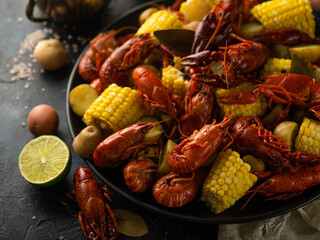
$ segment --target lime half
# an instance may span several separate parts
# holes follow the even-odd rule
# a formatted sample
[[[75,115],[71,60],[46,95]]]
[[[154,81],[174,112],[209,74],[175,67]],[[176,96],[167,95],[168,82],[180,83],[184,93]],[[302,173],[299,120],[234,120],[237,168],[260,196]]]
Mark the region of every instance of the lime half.
[[[19,156],[19,168],[22,175],[29,183],[39,186],[43,187],[47,187],[52,186],[58,183],[66,177],[69,172],[71,165],[70,151],[66,144],[59,138],[55,136],[51,135],[43,135],[32,140],[27,143],[22,150]]]

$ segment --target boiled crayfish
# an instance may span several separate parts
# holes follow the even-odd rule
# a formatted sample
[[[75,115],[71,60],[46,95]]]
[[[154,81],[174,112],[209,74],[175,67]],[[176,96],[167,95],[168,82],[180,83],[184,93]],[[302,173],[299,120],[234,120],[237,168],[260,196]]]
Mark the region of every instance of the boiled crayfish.
[[[78,215],[79,220],[83,233],[87,239],[96,240],[100,239],[103,240],[115,240],[120,239],[118,233],[117,227],[117,223],[114,215],[107,201],[111,201],[109,194],[109,191],[106,186],[102,187],[103,188],[99,187],[93,174],[89,169],[84,167],[79,167],[76,171],[74,176],[75,188],[72,192],[69,193],[69,197],[75,199],[79,205],[80,211]]]

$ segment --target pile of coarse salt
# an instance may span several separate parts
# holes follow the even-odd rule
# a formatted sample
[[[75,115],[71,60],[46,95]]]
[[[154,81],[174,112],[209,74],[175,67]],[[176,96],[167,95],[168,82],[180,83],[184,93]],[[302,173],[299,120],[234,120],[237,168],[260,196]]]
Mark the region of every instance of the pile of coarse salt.
[[[60,40],[61,39],[60,35],[56,33],[50,28],[44,27],[43,29],[39,29],[27,35],[25,39],[20,43],[19,49],[17,52],[17,57],[13,58],[13,65],[9,72],[13,75],[10,81],[15,81],[21,79],[34,80],[33,74],[36,73],[36,70],[31,68],[36,61],[33,55],[33,51],[38,42],[42,40],[47,39],[48,37]],[[80,37],[77,37],[77,41],[82,45],[88,42],[88,39]],[[80,47],[76,44],[72,44],[71,49],[73,53],[77,53]],[[23,55],[29,53],[30,62],[25,62],[21,61]],[[70,47],[67,41],[63,40],[62,42],[69,53],[70,51]],[[74,37],[72,35],[68,35],[68,40],[70,40]],[[27,89],[29,86],[29,82],[25,86]],[[44,72],[44,68],[39,71]],[[8,63],[7,66],[9,68],[11,67]]]

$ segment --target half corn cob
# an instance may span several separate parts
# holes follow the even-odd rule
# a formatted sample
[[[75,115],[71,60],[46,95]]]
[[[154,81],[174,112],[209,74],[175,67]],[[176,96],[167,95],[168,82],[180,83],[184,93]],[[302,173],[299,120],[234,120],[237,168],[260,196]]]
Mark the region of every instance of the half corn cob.
[[[219,153],[213,165],[209,174],[206,179],[202,189],[201,199],[211,210],[217,214],[225,210],[234,204],[239,199],[254,185],[257,180],[257,176],[251,173],[250,172],[251,168],[249,164],[243,162],[238,152],[232,151],[229,147],[229,149]]]
[[[175,66],[169,65],[166,67],[162,69],[162,75],[161,80],[164,86],[165,86],[170,89],[176,94],[182,97],[185,95],[186,89],[186,82],[184,79],[183,73],[179,70],[180,61],[177,57],[173,60],[176,62]]]
[[[277,58],[269,58],[264,65],[263,68],[260,73],[262,74],[260,75],[265,75],[281,73],[290,73],[291,65],[291,59]]]
[[[261,94],[258,98],[256,102],[249,104],[227,104],[221,103],[220,97],[227,96],[225,95],[230,94],[237,93],[243,91],[251,91],[254,89],[254,85],[250,82],[244,82],[234,88],[230,88],[229,90],[225,89],[217,89],[215,93],[218,104],[220,108],[220,110],[221,116],[225,116],[226,113],[233,113],[232,118],[232,122],[233,122],[242,117],[247,116],[261,116],[266,112],[267,108],[267,101],[265,97]]]
[[[271,0],[259,4],[252,8],[251,12],[255,18],[261,22],[267,31],[289,28],[293,29],[297,29],[308,34],[310,37],[315,38],[315,20],[313,15],[311,6],[308,0]]]
[[[320,156],[320,125],[314,121],[306,117],[305,117],[302,122],[300,126],[298,134],[295,140],[295,151],[308,153]]]
[[[178,19],[177,15],[174,14],[166,10],[161,10],[154,13],[141,25],[136,34],[151,33],[155,31],[156,30],[171,29],[178,28],[182,28],[183,24],[183,22]]]
[[[83,117],[83,122],[87,125],[95,125],[108,132],[115,132],[133,124],[140,118],[144,115],[144,109],[141,100],[137,91],[132,89],[128,87],[121,88],[115,84],[110,84],[103,92],[91,105],[86,111]]]

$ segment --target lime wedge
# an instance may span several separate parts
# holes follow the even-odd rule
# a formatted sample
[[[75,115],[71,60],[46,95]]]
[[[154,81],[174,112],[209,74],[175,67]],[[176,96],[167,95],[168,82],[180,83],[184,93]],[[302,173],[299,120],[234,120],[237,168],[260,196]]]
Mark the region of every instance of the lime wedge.
[[[52,186],[58,183],[66,177],[70,170],[71,164],[70,151],[66,144],[59,138],[55,136],[51,135],[43,135],[32,140],[27,143],[22,150],[19,156],[19,168],[22,176],[30,183],[39,186],[43,187],[47,187]]]

